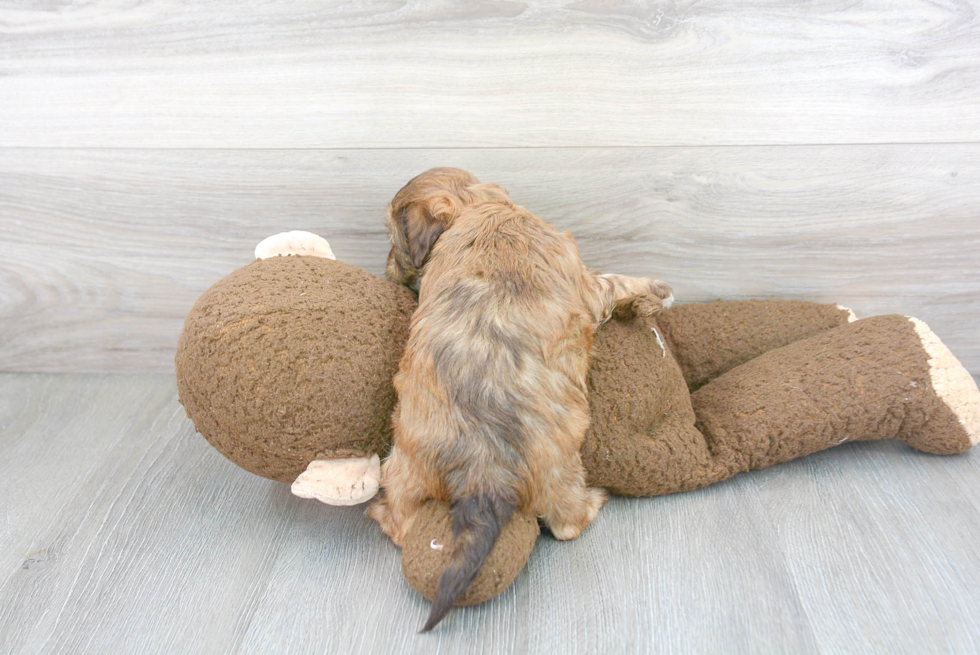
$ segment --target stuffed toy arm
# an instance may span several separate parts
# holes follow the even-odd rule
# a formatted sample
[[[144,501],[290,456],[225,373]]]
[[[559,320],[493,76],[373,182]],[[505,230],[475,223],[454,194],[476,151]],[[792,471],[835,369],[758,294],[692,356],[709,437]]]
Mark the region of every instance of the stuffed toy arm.
[[[786,300],[747,300],[689,304],[671,307],[656,315],[656,323],[680,367],[685,380],[692,393],[720,375],[769,351],[856,320],[854,313],[849,309],[838,305]]]

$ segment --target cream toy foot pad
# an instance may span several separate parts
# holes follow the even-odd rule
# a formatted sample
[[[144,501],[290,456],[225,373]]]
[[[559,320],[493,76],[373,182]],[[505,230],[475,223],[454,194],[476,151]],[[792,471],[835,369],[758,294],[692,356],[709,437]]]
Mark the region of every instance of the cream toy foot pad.
[[[330,259],[336,259],[326,239],[310,232],[296,230],[278,233],[263,240],[255,248],[255,259],[264,259],[281,255],[292,255],[315,256]]]
[[[846,312],[848,315],[847,321],[850,323],[858,320],[857,316],[851,308],[838,304],[835,306],[842,311]]]
[[[292,494],[302,498],[315,499],[328,505],[343,506],[355,505],[366,502],[376,495],[380,484],[380,459],[376,453],[370,456],[328,460],[314,460],[308,465],[306,470],[296,478],[291,487]]]
[[[965,431],[971,445],[976,445],[980,437],[980,391],[972,376],[959,361],[925,323],[915,317],[908,317],[920,339],[923,347],[928,355],[929,372],[933,388],[937,395],[952,412]]]

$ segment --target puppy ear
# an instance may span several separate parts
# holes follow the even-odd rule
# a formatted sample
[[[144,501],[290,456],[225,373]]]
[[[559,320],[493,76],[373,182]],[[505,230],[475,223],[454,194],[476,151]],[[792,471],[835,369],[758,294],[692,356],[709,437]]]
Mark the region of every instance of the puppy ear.
[[[440,235],[448,228],[454,214],[452,206],[448,199],[438,198],[433,201],[412,203],[405,207],[400,216],[401,227],[405,236],[408,249],[408,255],[413,267],[421,269]]]
[[[423,228],[422,233],[410,239],[410,256],[414,267],[418,269],[422,268],[439,236],[446,230],[442,225],[430,223]]]

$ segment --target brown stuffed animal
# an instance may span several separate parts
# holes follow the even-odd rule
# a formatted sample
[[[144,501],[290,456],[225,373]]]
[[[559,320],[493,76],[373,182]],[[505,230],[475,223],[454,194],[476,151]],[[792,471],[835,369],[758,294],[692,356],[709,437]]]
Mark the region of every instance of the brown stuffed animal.
[[[836,306],[790,301],[739,301],[674,306],[650,319],[626,318],[610,321],[596,333],[589,382],[592,422],[581,451],[591,484],[620,495],[649,496],[692,490],[745,471],[780,463],[849,441],[898,438],[920,451],[937,454],[965,453],[980,437],[980,392],[971,376],[923,322],[895,314],[856,321],[850,311]],[[255,474],[293,484],[294,494],[334,504],[352,504],[368,500],[378,491],[378,463],[391,443],[390,416],[395,399],[392,383],[416,301],[410,291],[331,258],[328,246],[311,235],[291,234],[260,243],[260,259],[230,274],[202,295],[189,314],[178,347],[176,366],[179,397],[198,430],[227,458]],[[402,554],[403,573],[415,588],[431,599],[453,544],[447,504],[430,500],[416,520]],[[504,590],[525,565],[539,532],[536,516],[516,515],[459,604],[481,603]],[[318,256],[272,257],[298,251]]]

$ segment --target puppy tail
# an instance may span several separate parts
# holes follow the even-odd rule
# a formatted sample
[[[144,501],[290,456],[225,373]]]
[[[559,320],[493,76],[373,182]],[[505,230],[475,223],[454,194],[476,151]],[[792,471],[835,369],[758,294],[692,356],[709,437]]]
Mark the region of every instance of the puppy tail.
[[[427,622],[420,632],[428,632],[441,621],[458,599],[473,582],[499,536],[502,529],[509,521],[517,504],[493,495],[476,495],[454,501],[451,512],[455,549],[441,577]]]

